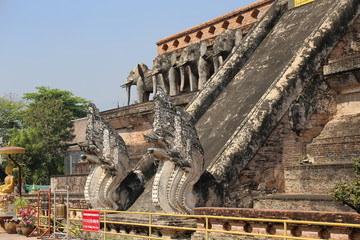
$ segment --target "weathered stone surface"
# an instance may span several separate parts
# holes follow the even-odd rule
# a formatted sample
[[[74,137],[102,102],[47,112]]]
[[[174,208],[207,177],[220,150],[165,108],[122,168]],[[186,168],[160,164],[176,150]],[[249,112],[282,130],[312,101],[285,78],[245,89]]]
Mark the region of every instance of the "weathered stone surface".
[[[87,178],[88,174],[76,174],[72,175],[51,176],[51,191],[53,192],[55,189],[60,190],[64,190],[68,189],[69,193],[69,202],[70,208],[79,209],[89,209],[89,203],[85,201],[84,196],[84,191]],[[30,194],[26,196],[36,207],[37,201],[37,194]],[[60,193],[63,194],[65,193]]]
[[[317,1],[311,4],[286,12],[279,22],[250,58],[242,69],[202,117],[197,124],[200,139],[204,147],[206,161],[217,161],[217,164],[211,166],[213,173],[221,178],[225,178],[224,171],[227,165],[225,159],[237,158],[235,152],[244,151],[241,158],[244,159],[245,150],[251,152],[260,144],[261,136],[267,136],[266,131],[270,131],[284,112],[302,91],[304,84],[310,80],[315,72],[315,64],[308,71],[304,70],[309,66],[310,61],[315,61],[315,55],[320,58],[323,53],[313,47],[311,42],[315,42],[318,47],[324,47],[319,40],[328,41],[325,37],[325,30],[329,32],[334,31],[333,27],[341,22],[339,18],[334,16],[324,18],[326,13],[333,8],[346,8],[343,4],[336,4],[332,1]],[[255,140],[251,147],[247,144],[251,139]],[[323,22],[322,27],[313,23]],[[317,68],[321,66],[316,58]],[[216,128],[210,127],[209,124],[218,126]],[[325,51],[331,50],[330,45]],[[332,44],[336,43],[335,37]],[[348,3],[349,8],[353,6]]]
[[[320,164],[333,163],[351,163],[360,156],[360,137],[358,129],[360,122],[360,114],[356,115],[339,117],[335,118],[328,123],[325,127],[321,134],[315,138],[313,142],[307,146],[307,150],[310,155],[316,159],[316,163]]]
[[[324,66],[324,71],[323,69],[324,75],[327,75],[336,74],[340,73],[350,71],[348,70],[360,69],[360,60],[359,55],[355,55],[357,56],[350,56],[341,58],[336,61],[331,62],[328,64]]]
[[[160,89],[155,99],[155,111],[153,127],[153,132],[145,136],[149,142],[153,143],[154,147],[148,149],[148,152],[153,155],[155,160],[158,164],[152,187],[152,201],[158,211],[162,211],[168,213],[190,213],[195,206],[197,199],[193,191],[194,185],[198,180],[203,171],[203,151],[195,129],[189,116],[179,108],[172,105],[169,98]]]
[[[305,130],[301,136],[288,134],[282,158],[285,164],[285,194],[275,194],[264,197],[258,197],[254,203],[254,208],[281,209],[309,209],[321,211],[354,211],[348,207],[334,201],[330,195],[333,186],[340,181],[348,181],[355,176],[352,161],[359,156],[359,119],[360,100],[357,61],[359,54],[356,49],[350,46],[356,46],[354,35],[359,27],[359,18],[358,16],[348,31],[342,38],[330,55],[328,62],[324,67],[325,81],[332,88],[335,102],[324,102],[327,94],[308,94],[315,100],[308,101],[311,107],[320,106],[305,123]]]
[[[339,31],[336,26],[350,24],[354,14],[354,1],[337,2],[331,1],[317,1],[311,4],[286,12],[237,75],[221,93],[212,106],[208,109],[197,123],[197,129],[205,151],[206,164],[212,163],[207,169],[219,182],[223,182],[225,190],[232,183],[244,168],[292,104],[300,95],[304,89],[311,87],[317,81],[314,77],[321,68],[321,63],[330,52],[343,32]]]
[[[125,207],[120,205],[119,196],[117,192],[116,192],[121,182],[129,171],[129,160],[125,144],[123,140],[107,122],[103,120],[94,104],[89,104],[88,123],[86,133],[86,142],[79,144],[82,151],[86,152],[88,154],[82,156],[83,161],[88,161],[93,165],[90,173],[87,178],[84,192],[86,200],[90,203],[92,208],[99,209],[112,209],[116,210]]]
[[[339,42],[338,42],[336,47],[332,52],[329,57],[329,64],[334,63],[342,59],[342,57],[352,58],[352,57],[357,55],[360,51],[360,40],[359,36],[360,30],[360,19],[358,16],[354,21],[351,28],[347,31],[347,34],[343,35]]]
[[[310,119],[313,114],[326,114],[333,115],[336,111],[336,102],[335,97],[336,93],[326,84],[320,76],[316,76],[314,80],[307,86],[301,94],[291,105],[289,111],[289,119],[291,126],[292,130],[298,135],[302,134],[309,128],[308,124]]]
[[[199,119],[214,101],[221,92],[240,70],[259,45],[264,39],[277,22],[286,9],[287,5],[287,0],[282,1],[276,1],[263,18],[249,34],[243,39],[242,43],[226,61],[221,69],[209,79],[205,87],[186,108],[187,112],[194,117],[195,121]]]
[[[100,113],[103,118],[108,122],[123,139],[126,145],[130,159],[129,166],[133,170],[140,160],[150,146],[150,144],[145,141],[143,135],[151,132],[154,112],[154,101],[148,101],[150,102],[141,103],[105,111]],[[194,97],[195,93],[186,93],[181,95],[171,97],[172,104],[182,108]]]

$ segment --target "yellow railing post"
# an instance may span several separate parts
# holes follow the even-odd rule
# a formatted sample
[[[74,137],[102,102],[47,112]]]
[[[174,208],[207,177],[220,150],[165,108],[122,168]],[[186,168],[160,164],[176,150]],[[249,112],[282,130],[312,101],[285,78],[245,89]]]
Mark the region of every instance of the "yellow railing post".
[[[106,223],[107,220],[106,215],[106,211],[104,211],[104,228],[103,239],[106,240],[106,232],[107,228]]]
[[[149,214],[149,238],[147,239],[151,239],[152,233],[152,216],[153,215]]]
[[[206,229],[205,236],[206,234],[205,239],[206,240],[208,240],[208,230],[209,224],[208,226],[209,221],[208,223],[208,218],[206,215],[205,220],[205,225]]]
[[[131,237],[138,237],[146,239],[164,239],[161,237],[156,237],[152,235],[153,229],[172,229],[175,231],[188,231],[205,233],[204,239],[209,240],[213,237],[210,237],[217,234],[226,234],[243,235],[253,237],[263,237],[279,239],[301,239],[298,237],[292,236],[292,234],[287,232],[289,227],[287,224],[325,226],[331,226],[345,228],[353,228],[360,229],[360,224],[354,224],[327,222],[304,221],[287,219],[272,219],[250,218],[239,217],[221,216],[199,215],[183,215],[159,213],[124,212],[120,211],[106,211],[102,210],[103,215],[102,217],[104,230],[99,232],[103,234],[103,237],[98,239],[106,240],[108,234],[107,231],[107,224],[114,224],[144,228],[148,227],[148,236],[141,235],[130,233],[111,233],[108,235],[113,235]],[[283,224],[284,234],[272,235],[269,233],[254,233],[243,231],[233,231],[225,229],[221,230],[211,228],[212,219],[217,219],[214,221],[238,221],[245,222],[249,221],[254,222],[265,223],[269,222],[272,223]],[[153,224],[154,220],[154,216],[164,216],[186,218],[198,219],[198,227],[193,227],[175,226],[158,223]],[[107,219],[107,213],[119,213],[149,215],[147,224],[146,222],[139,223],[124,221],[120,221],[117,219],[112,221]],[[200,220],[204,218],[204,227],[201,227]],[[305,240],[312,240],[313,238],[300,238]],[[77,223],[75,231],[77,231],[78,226],[82,225]],[[81,218],[76,218],[75,221],[81,221]],[[68,220],[72,222],[72,219]]]

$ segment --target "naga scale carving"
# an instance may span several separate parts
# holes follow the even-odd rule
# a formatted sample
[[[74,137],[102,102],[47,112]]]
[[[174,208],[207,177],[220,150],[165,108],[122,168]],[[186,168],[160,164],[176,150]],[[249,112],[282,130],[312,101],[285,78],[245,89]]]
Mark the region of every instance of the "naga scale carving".
[[[152,155],[157,163],[157,169],[152,187],[152,202],[157,210],[168,213],[191,213],[197,202],[197,196],[193,191],[194,184],[198,181],[203,172],[204,158],[203,151],[196,132],[189,115],[184,112],[179,108],[172,105],[169,98],[160,87],[155,98],[155,111],[153,127],[153,131],[144,137],[155,146],[144,155]],[[122,194],[120,186],[122,182],[126,184],[124,180],[131,172],[129,168],[129,159],[124,141],[120,136],[100,115],[94,104],[90,104],[86,134],[86,142],[79,144],[82,151],[87,152],[82,157],[82,161],[90,162],[92,166],[86,182],[84,191],[86,200],[94,209],[118,209],[123,210],[127,201],[129,196]],[[137,169],[132,170],[135,174]]]
[[[95,105],[90,103],[89,106],[88,120],[86,132],[86,142],[78,144],[82,150],[88,154],[82,155],[82,161],[90,162],[92,165],[91,169],[86,181],[84,192],[86,201],[91,204],[92,208],[99,209],[122,209],[119,193],[118,195],[117,191],[118,187],[128,172],[128,168],[129,160],[126,147],[123,140],[115,131],[99,114],[99,112]]]
[[[154,144],[153,148],[148,149],[148,152],[153,155],[158,164],[158,168],[155,177],[152,190],[152,200],[156,208],[161,211],[168,213],[191,213],[197,201],[196,196],[193,191],[194,184],[197,182],[203,172],[204,158],[203,151],[195,129],[189,115],[184,112],[179,108],[172,105],[169,98],[162,90],[158,90],[158,94],[155,98],[155,111],[153,127],[153,131],[144,137],[150,142]]]

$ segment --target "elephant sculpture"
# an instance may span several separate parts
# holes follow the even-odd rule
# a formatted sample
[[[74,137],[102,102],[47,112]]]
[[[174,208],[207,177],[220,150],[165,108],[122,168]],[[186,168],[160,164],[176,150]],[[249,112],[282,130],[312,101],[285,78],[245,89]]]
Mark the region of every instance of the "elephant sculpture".
[[[230,54],[234,49],[234,48],[240,44],[242,38],[242,34],[241,30],[225,30],[225,31],[215,38],[213,49],[214,53],[213,58],[214,68],[214,72],[216,72],[223,63],[224,61]]]
[[[203,88],[204,83],[209,78],[210,74],[211,65],[208,56],[207,50],[207,46],[205,42],[199,42],[191,44],[185,47],[180,56],[177,62],[175,63],[174,59],[172,60],[174,67],[170,70],[169,74],[169,78],[172,79],[172,78],[176,79],[176,77],[172,77],[174,69],[178,68],[180,76],[180,84],[179,88],[175,93],[175,88],[172,88],[173,81],[170,80],[170,95],[174,95],[180,92],[184,92],[187,88],[190,91],[195,91]]]
[[[171,96],[176,95],[187,90],[192,91],[201,90],[206,82],[214,72],[216,72],[230,54],[241,42],[242,36],[241,30],[226,30],[215,38],[214,44],[212,48],[212,54],[210,54],[207,45],[205,41],[191,44],[184,48],[178,58],[175,52],[164,53],[156,57],[153,62],[153,69],[149,70],[147,66],[142,63],[138,64],[130,73],[125,84],[121,87],[126,87],[127,95],[127,103],[129,106],[130,100],[130,92],[132,84],[137,86],[138,104],[149,100],[150,93],[156,94],[158,86],[162,88],[165,92]]]
[[[200,56],[200,43],[198,42],[189,45],[185,47],[181,54],[179,59],[177,65],[180,71],[180,92],[183,92],[187,87],[191,91],[196,91],[198,88],[198,83],[197,83],[199,75],[198,74],[198,69],[197,69]]]
[[[208,49],[205,41],[200,43],[200,57],[198,61],[198,69],[197,67],[199,77],[198,80],[198,90],[204,89],[203,88],[205,83],[210,77],[213,73],[213,67]]]
[[[171,67],[170,68],[168,73],[169,83],[169,95],[172,96],[177,95],[180,91],[180,74],[179,69],[176,64],[177,64],[177,57],[175,53],[173,52],[170,58]]]
[[[164,53],[160,55],[157,56],[153,61],[153,68],[151,71],[153,82],[153,83],[157,85],[154,87],[154,94],[156,93],[155,88],[159,85],[164,89],[166,93],[172,92],[171,86],[172,87],[177,86],[179,80],[177,79],[179,78],[177,73],[174,69],[174,58],[176,61],[176,55],[173,51],[169,53]],[[174,71],[176,72],[171,72]],[[170,85],[170,90],[169,88]]]
[[[157,74],[153,74],[153,71],[148,69],[146,65],[140,62],[129,74],[127,78],[126,83],[121,87],[126,87],[127,97],[127,106],[130,102],[130,94],[132,85],[137,85],[137,98],[138,104],[149,100],[150,93],[156,93],[158,85],[166,91],[168,87],[163,77],[158,81]]]

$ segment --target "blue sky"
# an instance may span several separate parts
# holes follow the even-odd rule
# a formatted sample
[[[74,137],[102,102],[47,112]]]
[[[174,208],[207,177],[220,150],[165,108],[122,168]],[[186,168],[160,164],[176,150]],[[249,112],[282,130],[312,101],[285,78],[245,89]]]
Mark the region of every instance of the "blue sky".
[[[153,0],[155,1],[85,0],[0,0],[0,96],[11,93],[21,97],[24,93],[36,91],[34,87],[43,86],[71,91],[76,95],[87,99],[93,102],[103,111],[125,105],[125,90],[119,87],[124,83],[129,72],[140,62],[147,64],[151,69],[153,60],[157,54],[156,42],[161,39],[256,1],[252,0],[227,0],[223,1],[211,0],[189,0],[175,1]]]

